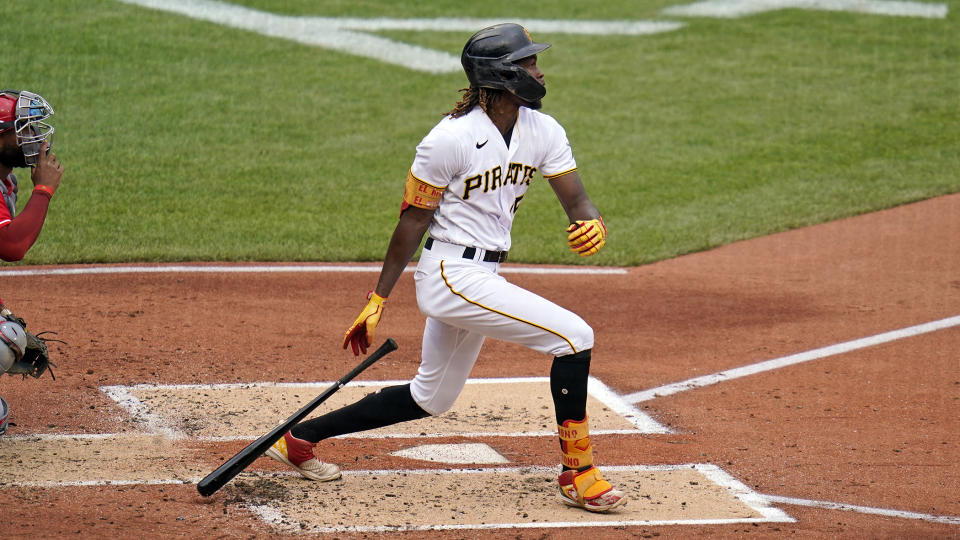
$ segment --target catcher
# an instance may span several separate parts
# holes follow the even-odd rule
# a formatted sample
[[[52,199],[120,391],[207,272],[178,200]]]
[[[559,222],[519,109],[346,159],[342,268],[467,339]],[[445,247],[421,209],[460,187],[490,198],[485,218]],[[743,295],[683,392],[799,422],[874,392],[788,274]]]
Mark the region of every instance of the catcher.
[[[49,370],[51,377],[55,380],[51,366],[56,366],[50,362],[47,341],[60,341],[44,337],[48,332],[33,334],[25,330],[26,324],[23,319],[16,316],[0,301],[0,345],[0,373],[6,373],[11,375],[20,374],[24,379],[28,375],[38,378]],[[0,395],[0,436],[5,433],[9,418],[9,407]]]
[[[43,97],[31,92],[7,90],[0,92],[0,194],[4,198],[0,209],[0,259],[7,261],[20,261],[35,243],[43,226],[51,198],[59,186],[64,168],[50,150],[54,128],[45,122],[55,111]],[[51,367],[45,337],[26,332],[24,320],[15,316],[0,302],[0,366],[0,373],[28,375],[39,377]],[[19,183],[12,169],[30,167],[33,191],[20,216],[16,214]],[[4,433],[8,424],[9,408],[0,396],[0,434]]]

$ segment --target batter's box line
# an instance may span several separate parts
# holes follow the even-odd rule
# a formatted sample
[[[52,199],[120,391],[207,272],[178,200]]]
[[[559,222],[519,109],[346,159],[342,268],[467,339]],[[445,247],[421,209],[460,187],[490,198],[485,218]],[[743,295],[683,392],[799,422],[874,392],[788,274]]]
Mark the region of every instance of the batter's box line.
[[[123,409],[127,411],[133,422],[142,424],[145,433],[165,436],[171,439],[182,439],[187,437],[184,433],[168,426],[163,417],[152,412],[149,406],[133,394],[132,390],[146,385],[125,386],[119,385],[115,386],[103,386],[99,388],[112,399]]]
[[[661,526],[672,525],[716,525],[754,523],[793,523],[797,521],[779,508],[771,506],[768,498],[758,494],[714,464],[679,464],[675,465],[637,465],[603,466],[605,472],[615,473],[623,471],[671,471],[687,469],[696,470],[708,480],[723,488],[734,498],[761,516],[757,518],[744,517],[738,518],[655,520],[524,522],[498,523],[373,526],[349,526],[333,527],[321,526],[310,528],[309,533],[369,533],[415,531],[472,530],[591,527]],[[391,470],[365,470],[343,471],[344,477],[383,476],[399,474],[411,476],[417,475],[457,474],[461,475],[484,474],[541,474],[545,476],[556,475],[557,467],[523,466],[515,467]],[[285,524],[287,520],[282,511],[276,507],[265,504],[258,505],[252,504],[246,507],[263,520],[276,526]],[[289,471],[265,475],[270,476],[291,476]],[[281,507],[287,503],[279,502]]]
[[[499,432],[461,432],[439,433],[385,433],[387,434],[361,432],[330,437],[330,439],[444,439],[467,438],[480,438],[484,439],[500,437],[509,438],[530,438],[557,437],[557,431],[547,431]],[[254,441],[257,437],[237,435],[239,436],[204,436],[194,437],[193,440],[204,442],[221,442]],[[590,430],[590,436],[609,435],[638,435],[646,432],[633,429],[627,430],[605,429]]]
[[[198,392],[252,388],[315,388],[318,392],[330,388],[331,382],[294,383],[290,382],[252,382],[248,383],[173,384],[147,384],[101,386],[101,390],[128,412],[133,421],[143,426],[146,433],[166,436],[172,439],[188,438],[186,434],[170,425],[164,416],[155,412],[134,393],[139,390],[157,391],[170,390],[193,390]],[[670,430],[630,403],[597,378],[592,376],[588,380],[588,394],[633,425],[636,429],[603,430],[599,429],[591,431],[594,435],[615,434],[668,434]],[[360,433],[344,435],[336,438],[410,438],[462,436],[467,437],[480,437],[503,436],[514,437],[553,436],[555,431],[541,431],[505,433],[453,433],[426,435],[397,433],[379,434]],[[486,378],[468,379],[467,385],[542,383],[549,383],[549,377],[515,377],[511,378]],[[406,384],[409,380],[389,380],[385,381],[354,381],[349,385],[360,387],[377,387]],[[229,436],[205,436],[193,438],[204,441],[221,441],[252,440],[257,437]]]

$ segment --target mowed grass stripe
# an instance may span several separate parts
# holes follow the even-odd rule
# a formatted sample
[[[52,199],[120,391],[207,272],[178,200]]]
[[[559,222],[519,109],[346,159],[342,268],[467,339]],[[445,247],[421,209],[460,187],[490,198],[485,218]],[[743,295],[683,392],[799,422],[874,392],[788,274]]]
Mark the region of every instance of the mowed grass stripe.
[[[39,241],[21,264],[182,261],[380,261],[398,214],[403,181],[419,139],[452,107],[466,81],[461,73],[425,74],[366,58],[108,0],[42,0],[25,10],[12,3],[0,4],[0,14],[10,30],[0,40],[8,51],[36,41],[34,12],[44,12],[44,45],[5,59],[4,86],[38,91],[55,105],[56,151],[68,169]],[[956,66],[960,56],[960,23],[952,11],[943,19],[781,9],[735,19],[684,18],[680,30],[644,36],[606,36],[541,33],[534,37],[554,44],[540,59],[550,85],[544,109],[566,126],[585,182],[611,231],[608,245],[600,255],[584,261],[570,255],[564,242],[565,217],[546,181],[536,180],[518,212],[511,255],[513,262],[633,266],[761,235],[960,191],[960,111],[956,106]],[[237,4],[280,14],[362,18],[489,17],[508,12],[519,18],[674,21],[661,10],[680,2],[615,0],[591,7],[494,0],[481,6],[385,0],[361,3],[246,0]],[[458,55],[467,35],[462,31],[382,30],[376,36]]]

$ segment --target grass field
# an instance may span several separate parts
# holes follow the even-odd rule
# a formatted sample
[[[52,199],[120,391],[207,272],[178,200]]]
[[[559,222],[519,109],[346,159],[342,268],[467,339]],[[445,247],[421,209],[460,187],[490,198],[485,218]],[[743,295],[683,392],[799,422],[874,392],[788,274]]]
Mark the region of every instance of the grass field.
[[[542,178],[531,188],[516,219],[511,261],[571,264],[638,265],[744,239],[960,191],[960,1],[949,1],[945,19],[786,9],[735,18],[666,16],[662,9],[684,2],[570,2],[490,1],[478,6],[461,2],[236,0],[231,3],[289,16],[424,18],[455,17],[671,21],[685,24],[678,30],[650,35],[623,36],[533,32],[536,39],[554,44],[539,60],[549,83],[544,108],[567,128],[587,188],[611,230],[610,244],[599,256],[583,261],[568,254],[563,237],[564,214]],[[462,73],[429,74],[346,53],[111,0],[10,0],[0,3],[4,57],[0,86],[37,91],[54,104],[55,151],[68,168],[40,239],[21,264],[153,261],[380,261],[397,216],[405,177],[419,139],[452,107],[466,81]],[[471,31],[377,31],[379,36],[457,55]]]

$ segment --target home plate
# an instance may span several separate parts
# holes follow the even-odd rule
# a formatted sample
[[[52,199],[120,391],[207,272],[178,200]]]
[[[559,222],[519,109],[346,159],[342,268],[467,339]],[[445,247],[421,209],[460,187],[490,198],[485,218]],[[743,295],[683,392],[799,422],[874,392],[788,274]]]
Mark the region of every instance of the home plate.
[[[707,463],[669,466],[622,466],[602,467],[605,477],[630,497],[626,505],[604,515],[567,506],[559,500],[556,479],[558,468],[536,467],[430,470],[344,471],[342,480],[324,483],[301,481],[287,474],[275,476],[277,484],[286,490],[286,496],[273,498],[264,504],[263,497],[252,497],[248,508],[282,533],[330,533],[444,530],[647,526],[654,525],[794,522],[792,518],[714,465]]]
[[[506,458],[484,443],[466,443],[464,444],[433,444],[423,445],[407,448],[390,453],[395,456],[425,461],[452,464],[500,464],[510,462]]]

